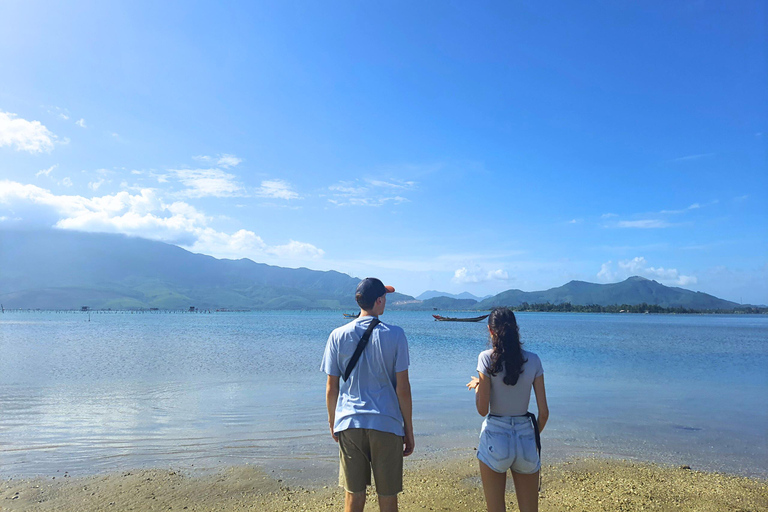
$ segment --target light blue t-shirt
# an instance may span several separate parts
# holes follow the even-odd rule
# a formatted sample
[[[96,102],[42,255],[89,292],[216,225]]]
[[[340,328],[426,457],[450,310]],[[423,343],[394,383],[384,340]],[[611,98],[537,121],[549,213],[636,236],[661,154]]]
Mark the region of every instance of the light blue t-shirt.
[[[373,318],[367,315],[336,329],[329,336],[320,369],[330,376],[340,376],[340,391],[335,414],[334,433],[353,428],[366,428],[387,432],[404,436],[403,419],[395,389],[396,385],[396,373],[409,369],[409,355],[407,339],[402,328],[382,322],[375,327],[367,344],[347,381],[343,381],[343,374],[360,340]]]

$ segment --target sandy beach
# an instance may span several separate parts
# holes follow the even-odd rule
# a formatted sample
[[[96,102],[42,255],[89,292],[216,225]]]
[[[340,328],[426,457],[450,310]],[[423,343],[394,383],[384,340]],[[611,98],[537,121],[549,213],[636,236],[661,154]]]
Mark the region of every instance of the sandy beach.
[[[337,486],[334,474],[318,484],[295,486],[276,479],[257,468],[247,466],[224,469],[208,475],[193,475],[171,470],[144,470],[77,478],[63,476],[26,480],[4,480],[0,489],[0,509],[10,511],[150,511],[185,510],[190,512],[219,511],[296,511],[341,510],[342,492]],[[700,472],[686,467],[665,467],[653,464],[603,459],[581,459],[544,467],[540,510],[545,511],[627,511],[649,510],[670,511],[768,511],[768,481],[715,473]],[[470,455],[449,461],[422,460],[406,463],[405,490],[400,499],[402,511],[485,511],[476,460]],[[508,491],[508,510],[517,510],[513,493]],[[375,494],[370,494],[368,509],[377,510]]]

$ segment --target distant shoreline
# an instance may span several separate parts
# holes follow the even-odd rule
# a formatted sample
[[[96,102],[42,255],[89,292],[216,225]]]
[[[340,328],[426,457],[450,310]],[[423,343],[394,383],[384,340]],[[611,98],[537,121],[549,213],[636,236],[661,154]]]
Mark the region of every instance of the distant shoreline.
[[[539,309],[522,309],[512,306],[513,311],[528,313],[579,313],[612,314],[621,315],[625,314],[636,315],[640,314],[663,315],[768,315],[768,307],[753,307],[730,310],[693,310],[682,308],[661,308],[657,307],[652,310],[640,310],[633,306],[629,309],[617,309],[613,306],[572,306],[568,309],[562,305],[544,305]],[[283,311],[302,312],[330,312],[347,313],[354,308],[327,309],[323,308],[288,309],[245,309],[215,308],[175,309],[151,308],[101,309],[55,309],[33,308],[4,308],[3,313],[19,312],[26,313],[42,312],[59,313],[131,313],[154,314],[199,314],[273,312]],[[394,306],[388,311],[395,312],[431,313],[444,312],[466,314],[491,311],[491,309],[426,309],[400,308]]]

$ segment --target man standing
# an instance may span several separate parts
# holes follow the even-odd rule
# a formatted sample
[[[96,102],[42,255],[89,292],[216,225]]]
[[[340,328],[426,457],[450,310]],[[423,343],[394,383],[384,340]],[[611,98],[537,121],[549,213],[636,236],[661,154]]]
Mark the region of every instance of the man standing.
[[[321,367],[327,375],[326,402],[331,433],[340,450],[340,484],[345,490],[345,512],[362,512],[365,506],[366,488],[371,482],[372,471],[381,512],[394,512],[398,511],[397,494],[402,491],[403,457],[411,454],[414,449],[411,390],[408,375],[409,359],[408,344],[402,328],[377,321],[386,306],[386,294],[395,291],[393,287],[384,285],[378,278],[366,278],[359,283],[356,292],[356,300],[361,310],[356,320],[334,330],[328,339]]]

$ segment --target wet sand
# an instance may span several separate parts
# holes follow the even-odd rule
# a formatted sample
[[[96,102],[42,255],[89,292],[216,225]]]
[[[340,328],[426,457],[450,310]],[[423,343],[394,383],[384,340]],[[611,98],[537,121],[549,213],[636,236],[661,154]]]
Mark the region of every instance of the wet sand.
[[[296,486],[274,478],[258,468],[246,466],[224,469],[208,475],[193,475],[171,470],[144,470],[77,478],[64,476],[26,480],[6,479],[0,486],[0,510],[15,511],[168,511],[303,511],[341,510],[343,497],[334,474],[318,485]],[[721,512],[726,511],[768,511],[768,480],[756,479],[641,463],[606,459],[581,459],[544,467],[540,511],[636,511],[640,510]],[[475,458],[464,457],[448,461],[406,461],[405,492],[400,496],[401,511],[484,511],[485,507]],[[509,510],[518,510],[510,484],[507,495]],[[377,510],[375,494],[370,493],[366,510]]]

